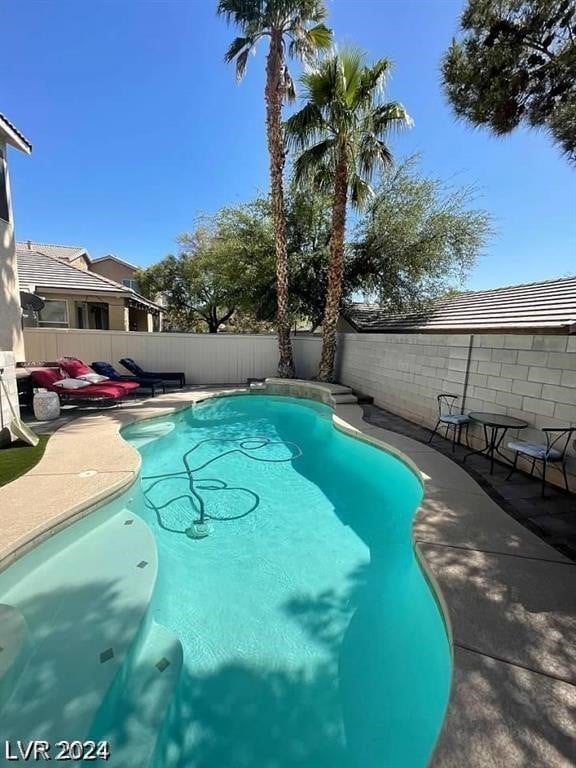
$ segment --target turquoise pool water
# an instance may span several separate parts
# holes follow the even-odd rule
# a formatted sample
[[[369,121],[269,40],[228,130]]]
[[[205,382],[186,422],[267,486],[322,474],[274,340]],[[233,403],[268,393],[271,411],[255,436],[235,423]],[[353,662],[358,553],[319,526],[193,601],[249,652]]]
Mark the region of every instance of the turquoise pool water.
[[[112,768],[424,768],[431,754],[445,713],[451,678],[451,652],[441,613],[413,552],[410,525],[423,493],[419,480],[403,461],[334,429],[329,407],[311,401],[259,395],[214,398],[166,418],[135,424],[122,433],[143,455],[140,482],[122,496],[47,541],[0,576],[0,739],[108,739]],[[207,538],[190,538],[200,515],[209,529]]]
[[[416,561],[411,540],[411,522],[422,495],[421,484],[409,468],[393,456],[333,429],[329,407],[305,400],[253,395],[210,400],[159,424],[127,428],[125,438],[141,445],[143,488],[148,504],[143,514],[158,539],[159,581],[152,605],[155,621],[173,630],[183,645],[184,668],[155,752],[154,768],[289,768],[371,768],[424,766],[434,745],[446,707],[450,677],[450,650],[443,621],[432,592]],[[185,534],[203,504],[211,532],[206,539],[192,540]],[[151,429],[166,435],[146,443]]]

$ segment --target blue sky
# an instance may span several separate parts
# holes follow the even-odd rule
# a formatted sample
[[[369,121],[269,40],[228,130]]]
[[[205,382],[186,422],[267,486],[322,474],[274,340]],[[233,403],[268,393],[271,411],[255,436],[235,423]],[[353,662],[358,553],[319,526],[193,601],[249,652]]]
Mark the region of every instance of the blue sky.
[[[151,264],[173,249],[175,235],[192,227],[196,214],[248,198],[268,187],[263,105],[264,47],[250,60],[246,80],[238,87],[231,67],[223,64],[223,53],[234,32],[215,16],[215,0],[6,0],[2,5],[3,42],[0,51],[0,69],[3,73],[0,108],[35,145],[30,158],[13,151],[10,158],[17,238],[85,245],[94,257],[110,252],[137,264]],[[353,43],[365,49],[371,59],[386,55],[396,63],[388,95],[403,102],[416,123],[412,130],[392,142],[397,158],[421,151],[423,169],[434,176],[477,186],[480,204],[493,214],[497,232],[467,283],[473,289],[551,278],[576,272],[576,175],[543,133],[520,130],[503,140],[455,121],[440,89],[440,59],[456,29],[463,4],[460,0],[328,0],[329,21],[340,44]]]

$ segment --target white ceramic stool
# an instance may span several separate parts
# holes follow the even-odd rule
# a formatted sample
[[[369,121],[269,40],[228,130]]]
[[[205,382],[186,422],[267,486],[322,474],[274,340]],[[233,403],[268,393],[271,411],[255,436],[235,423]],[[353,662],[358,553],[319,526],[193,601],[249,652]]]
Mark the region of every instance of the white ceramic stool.
[[[36,393],[33,398],[33,409],[35,418],[40,421],[47,421],[55,419],[60,416],[60,402],[57,393],[48,391]]]

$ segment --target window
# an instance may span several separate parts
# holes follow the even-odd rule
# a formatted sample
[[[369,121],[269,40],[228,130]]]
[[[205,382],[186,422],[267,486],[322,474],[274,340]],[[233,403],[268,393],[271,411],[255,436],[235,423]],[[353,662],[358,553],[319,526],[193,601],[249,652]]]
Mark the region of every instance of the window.
[[[88,305],[91,316],[91,320],[90,327],[102,330],[109,330],[109,309],[108,304],[102,303],[91,303]]]
[[[65,300],[45,300],[45,305],[43,309],[38,312],[38,327],[69,327],[67,303]]]
[[[0,146],[0,219],[9,222],[10,220],[10,210],[8,196],[8,179],[6,162],[4,158],[4,151]]]
[[[138,291],[137,281],[135,279],[129,278],[125,278],[122,280],[122,284],[126,287],[136,292]]]
[[[83,329],[87,327],[87,320],[86,316],[87,310],[87,304],[84,302],[76,302],[76,328]]]

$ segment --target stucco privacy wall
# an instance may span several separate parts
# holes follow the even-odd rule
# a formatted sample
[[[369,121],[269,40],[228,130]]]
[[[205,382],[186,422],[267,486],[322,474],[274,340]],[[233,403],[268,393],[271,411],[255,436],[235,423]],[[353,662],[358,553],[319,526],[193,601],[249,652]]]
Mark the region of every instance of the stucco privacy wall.
[[[18,359],[23,359],[24,349],[21,328],[20,290],[17,271],[10,193],[10,187],[7,167],[5,163],[6,146],[0,133],[0,161],[5,171],[5,179],[8,210],[8,222],[0,217],[0,349],[12,349]],[[2,175],[0,171],[0,184],[2,184]]]
[[[276,375],[278,352],[276,336],[270,335],[208,334],[174,334],[62,329],[24,329],[26,361],[49,361],[65,355],[81,357],[85,361],[103,360],[115,363],[122,357],[132,357],[149,370],[184,370],[189,384],[223,384],[244,382],[249,377],[263,378]],[[293,339],[297,375],[301,378],[310,378],[316,374],[320,352],[320,337],[301,336]]]
[[[9,428],[12,418],[12,412],[11,405],[17,415],[19,412],[17,385],[15,375],[15,360],[12,352],[0,351],[0,372],[3,368],[2,379],[4,381],[6,392],[0,383],[0,445],[9,442],[12,438]],[[7,390],[8,398],[6,395]]]
[[[342,333],[339,337],[338,370],[339,381],[374,397],[376,404],[421,424],[431,426],[436,422],[437,410],[436,395],[447,392],[459,395],[465,411],[476,410],[503,413],[523,419],[536,427],[576,425],[576,336],[491,334],[480,335],[392,334],[368,334]],[[572,487],[576,489],[576,459],[572,448],[568,468],[572,478]],[[534,429],[522,430],[521,439],[542,439],[542,435]]]

